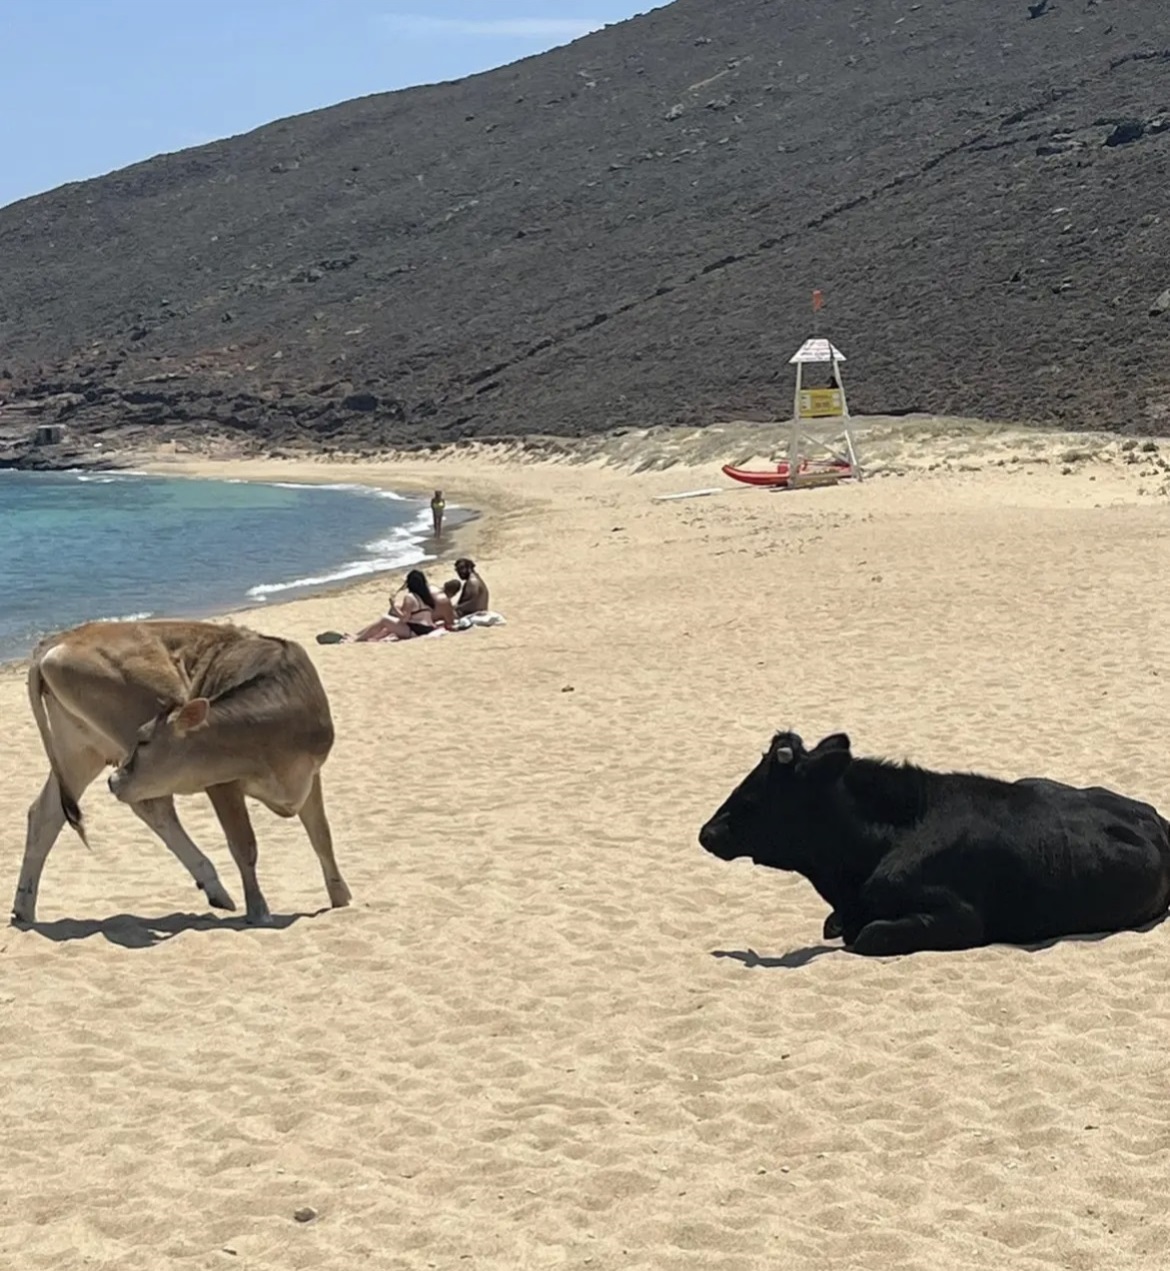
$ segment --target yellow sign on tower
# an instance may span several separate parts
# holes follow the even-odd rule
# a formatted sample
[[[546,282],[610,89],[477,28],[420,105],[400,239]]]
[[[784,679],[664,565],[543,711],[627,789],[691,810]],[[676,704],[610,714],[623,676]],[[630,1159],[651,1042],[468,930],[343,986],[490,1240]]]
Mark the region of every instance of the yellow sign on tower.
[[[843,402],[842,393],[839,388],[821,388],[817,389],[801,389],[799,396],[800,416],[806,418],[839,418],[843,416]]]

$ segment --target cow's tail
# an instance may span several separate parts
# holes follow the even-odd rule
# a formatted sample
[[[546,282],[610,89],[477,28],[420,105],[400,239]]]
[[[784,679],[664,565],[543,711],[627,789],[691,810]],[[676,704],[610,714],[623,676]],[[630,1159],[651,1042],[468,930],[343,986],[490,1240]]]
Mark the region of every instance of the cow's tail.
[[[53,776],[57,784],[62,812],[66,820],[87,847],[88,842],[82,814],[77,798],[68,788],[59,769],[55,755],[55,749],[44,702],[45,685],[41,670],[39,657],[34,657],[28,673],[28,689],[31,708],[37,725]]]

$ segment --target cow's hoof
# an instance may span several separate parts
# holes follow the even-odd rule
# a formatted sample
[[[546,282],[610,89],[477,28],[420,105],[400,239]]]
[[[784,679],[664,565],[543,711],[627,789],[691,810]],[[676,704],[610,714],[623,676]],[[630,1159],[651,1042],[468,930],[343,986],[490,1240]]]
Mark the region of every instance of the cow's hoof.
[[[270,912],[266,911],[262,913],[252,913],[246,914],[245,919],[248,925],[259,927],[269,927],[274,925],[274,918]]]
[[[841,938],[843,934],[843,922],[835,911],[829,914],[824,923],[823,930],[823,939],[830,940]]]
[[[30,916],[13,910],[10,917],[10,925],[21,927],[30,927],[34,925],[35,921],[35,915]]]
[[[851,952],[864,956],[878,957],[899,956],[911,952],[907,946],[906,937],[899,924],[893,921],[875,920],[863,927],[854,940],[848,947]]]
[[[237,907],[234,901],[222,886],[217,885],[209,889],[201,882],[196,882],[197,889],[205,893],[209,906],[216,909],[234,912]]]

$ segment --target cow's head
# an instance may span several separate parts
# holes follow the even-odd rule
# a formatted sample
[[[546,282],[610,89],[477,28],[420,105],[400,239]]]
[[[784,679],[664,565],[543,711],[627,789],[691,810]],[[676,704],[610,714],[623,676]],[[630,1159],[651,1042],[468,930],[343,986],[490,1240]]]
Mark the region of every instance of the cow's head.
[[[196,697],[182,704],[164,707],[154,718],[139,728],[133,748],[108,778],[109,789],[119,800],[129,803],[189,792],[190,735],[207,727],[211,704],[206,697]]]
[[[777,733],[759,763],[740,783],[699,832],[699,843],[705,850],[725,861],[749,856],[755,863],[773,868],[800,871],[808,863],[805,858],[815,838],[814,818],[852,761],[849,737],[842,733],[828,735],[809,752],[798,735],[789,731]]]

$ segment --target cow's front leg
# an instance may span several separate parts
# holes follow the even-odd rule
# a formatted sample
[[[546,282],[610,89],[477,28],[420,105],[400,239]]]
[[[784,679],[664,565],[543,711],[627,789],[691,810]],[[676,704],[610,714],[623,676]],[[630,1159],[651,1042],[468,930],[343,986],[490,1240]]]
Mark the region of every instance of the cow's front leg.
[[[159,836],[167,847],[183,865],[206,896],[208,904],[214,908],[231,911],[236,909],[235,903],[224,887],[213,864],[191,839],[178,819],[173,798],[166,797],[136,802],[129,805],[134,814]]]
[[[833,910],[826,919],[823,928],[823,938],[827,940],[839,938],[848,946],[873,916],[865,907],[859,894],[853,892],[838,900]]]
[[[945,889],[928,889],[907,897],[909,912],[897,917],[872,919],[851,939],[847,939],[847,947],[854,953],[869,956],[891,956],[931,950],[944,951],[972,948],[987,943],[982,917],[972,906]]]
[[[238,784],[234,782],[210,787],[206,791],[226,836],[229,847],[239,869],[244,890],[247,919],[252,923],[265,925],[271,922],[271,915],[266,901],[259,887],[256,873],[257,843],[243,795]]]

